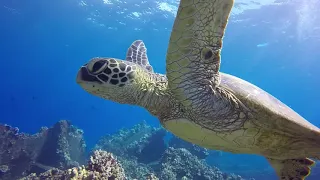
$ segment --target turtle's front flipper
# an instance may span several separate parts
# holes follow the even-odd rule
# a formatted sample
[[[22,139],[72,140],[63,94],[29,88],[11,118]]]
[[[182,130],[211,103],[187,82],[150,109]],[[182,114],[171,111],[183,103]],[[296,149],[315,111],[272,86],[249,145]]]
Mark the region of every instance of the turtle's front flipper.
[[[172,31],[166,58],[166,67],[169,87],[178,101],[179,100],[184,106],[190,107],[197,112],[201,110],[200,114],[206,114],[210,115],[215,108],[211,107],[215,101],[215,89],[220,83],[220,77],[219,73],[220,63],[220,53],[222,46],[222,41],[230,13],[233,6],[233,0],[181,0]]]
[[[277,160],[273,159],[267,158],[272,167],[274,168],[280,180],[303,180],[310,174],[311,166],[312,166],[316,163],[314,161],[308,158],[300,159]]]

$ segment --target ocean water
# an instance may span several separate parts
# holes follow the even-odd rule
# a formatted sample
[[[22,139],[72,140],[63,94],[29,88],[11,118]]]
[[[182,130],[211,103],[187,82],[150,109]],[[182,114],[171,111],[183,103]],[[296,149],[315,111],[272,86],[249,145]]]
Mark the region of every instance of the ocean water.
[[[165,74],[165,58],[170,34],[178,4],[175,0],[150,1],[92,0],[83,1],[77,0],[58,0],[54,1],[38,0],[29,1],[9,0],[0,0],[0,70],[1,74],[0,93],[0,123],[6,123],[18,127],[22,132],[35,133],[43,126],[51,126],[59,120],[64,119],[69,120],[78,127],[84,130],[88,147],[92,147],[101,136],[118,131],[121,127],[130,127],[144,120],[155,127],[159,126],[158,120],[140,107],[119,104],[101,99],[85,92],[76,84],[75,80],[78,69],[92,57],[100,56],[115,57],[124,60],[127,49],[134,40],[139,39],[144,41],[148,50],[149,61],[156,72]],[[260,87],[276,97],[314,124],[320,127],[319,109],[320,95],[320,49],[320,15],[318,11],[320,4],[320,0],[289,0],[285,1],[277,0],[236,0],[226,32],[223,46],[221,71],[240,77]],[[274,172],[263,157],[248,155],[234,155],[227,152],[218,158],[208,158],[209,162],[224,171],[237,173],[245,177],[254,177],[259,180],[260,174],[264,174],[271,179],[276,179]],[[315,167],[308,179],[320,179],[320,169]]]

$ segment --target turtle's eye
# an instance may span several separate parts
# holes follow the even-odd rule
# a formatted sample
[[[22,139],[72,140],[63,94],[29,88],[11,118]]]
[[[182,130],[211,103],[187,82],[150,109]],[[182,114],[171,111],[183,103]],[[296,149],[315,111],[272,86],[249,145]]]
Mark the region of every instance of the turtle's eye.
[[[93,74],[97,74],[101,72],[105,69],[107,65],[107,61],[103,60],[100,60],[96,61],[91,67],[93,68],[89,68],[89,71]]]

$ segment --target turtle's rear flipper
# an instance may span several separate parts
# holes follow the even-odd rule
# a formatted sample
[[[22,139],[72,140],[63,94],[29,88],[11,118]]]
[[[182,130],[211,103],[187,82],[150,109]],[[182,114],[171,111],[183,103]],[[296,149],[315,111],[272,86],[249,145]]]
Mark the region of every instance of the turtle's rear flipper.
[[[308,158],[301,159],[297,159],[279,160],[267,158],[272,167],[274,168],[280,180],[303,180],[310,174],[311,166],[315,164],[316,163],[312,160]]]

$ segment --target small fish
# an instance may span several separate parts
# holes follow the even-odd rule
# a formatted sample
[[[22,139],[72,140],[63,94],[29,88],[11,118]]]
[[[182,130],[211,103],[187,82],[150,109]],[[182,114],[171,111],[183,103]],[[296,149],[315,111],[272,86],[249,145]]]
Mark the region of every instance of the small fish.
[[[5,173],[10,170],[8,166],[6,165],[0,165],[0,172]]]
[[[40,163],[35,162],[32,164],[38,167],[47,171],[53,169],[55,169],[55,167],[44,165]]]

